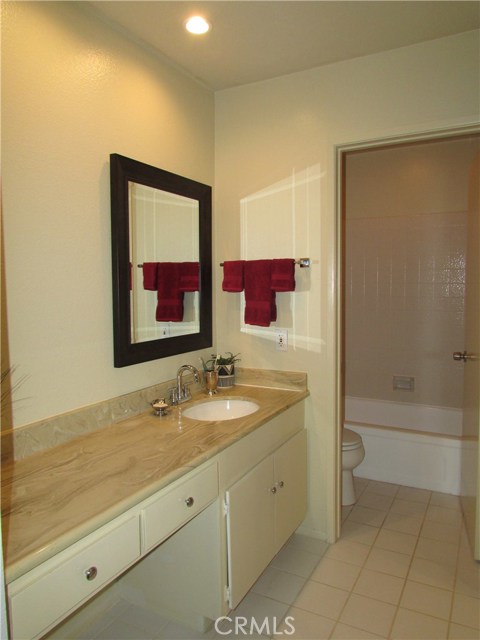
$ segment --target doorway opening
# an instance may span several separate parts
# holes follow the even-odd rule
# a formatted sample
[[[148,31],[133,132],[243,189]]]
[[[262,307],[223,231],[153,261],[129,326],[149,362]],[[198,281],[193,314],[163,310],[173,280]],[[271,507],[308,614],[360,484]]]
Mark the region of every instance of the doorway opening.
[[[422,440],[440,438],[431,448],[438,452],[438,443],[450,444],[462,436],[463,366],[452,358],[453,351],[464,351],[466,254],[469,172],[479,150],[480,136],[477,129],[355,145],[338,149],[339,201],[338,218],[339,317],[340,345],[338,414],[340,418],[339,448],[344,425],[361,435],[367,454],[353,474],[370,479],[461,495],[462,460],[457,449],[443,451],[440,463],[415,446],[412,431],[429,433]],[[418,458],[418,476],[411,465]],[[444,477],[445,467],[452,477]],[[387,439],[394,431],[392,443]],[[405,466],[403,456],[410,462]]]

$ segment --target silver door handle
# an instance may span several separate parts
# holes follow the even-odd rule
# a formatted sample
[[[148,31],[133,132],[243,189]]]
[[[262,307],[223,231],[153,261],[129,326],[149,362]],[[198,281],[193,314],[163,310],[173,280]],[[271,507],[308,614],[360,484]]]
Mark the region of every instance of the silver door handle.
[[[478,358],[473,354],[468,354],[466,350],[462,352],[454,352],[453,355],[453,359],[456,361],[461,361],[465,362],[468,360],[475,360]]]

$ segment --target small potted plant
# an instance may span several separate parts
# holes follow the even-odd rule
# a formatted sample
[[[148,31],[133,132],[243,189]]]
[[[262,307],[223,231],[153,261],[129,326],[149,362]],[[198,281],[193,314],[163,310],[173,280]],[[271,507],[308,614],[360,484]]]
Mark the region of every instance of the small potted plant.
[[[227,352],[224,354],[212,354],[211,358],[205,362],[202,357],[202,363],[204,371],[218,371],[218,387],[229,387],[234,385],[235,379],[235,363],[240,360],[238,352],[235,356],[232,352]]]

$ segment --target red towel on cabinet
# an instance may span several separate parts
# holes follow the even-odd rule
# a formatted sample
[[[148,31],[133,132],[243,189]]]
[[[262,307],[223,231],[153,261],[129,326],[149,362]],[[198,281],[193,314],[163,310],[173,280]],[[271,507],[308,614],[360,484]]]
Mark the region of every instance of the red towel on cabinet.
[[[183,321],[183,303],[184,293],[179,289],[180,277],[180,268],[179,263],[167,263],[158,263],[157,272],[157,297],[156,320],[160,322],[164,322],[168,321],[179,322]]]
[[[245,261],[241,260],[235,261],[225,261],[223,267],[223,277],[222,290],[228,292],[241,292],[244,288],[244,269]]]
[[[246,324],[268,327],[271,321],[276,318],[275,294],[271,288],[271,278],[272,260],[254,260],[245,262],[244,269],[245,299],[245,310],[244,319]]]
[[[273,291],[280,292],[295,291],[295,259],[272,259],[272,277],[271,282]]]
[[[144,262],[142,266],[143,274],[143,289],[148,290],[157,291],[157,272],[158,262]]]
[[[185,292],[194,292],[199,290],[199,262],[180,262],[179,277],[179,290]]]

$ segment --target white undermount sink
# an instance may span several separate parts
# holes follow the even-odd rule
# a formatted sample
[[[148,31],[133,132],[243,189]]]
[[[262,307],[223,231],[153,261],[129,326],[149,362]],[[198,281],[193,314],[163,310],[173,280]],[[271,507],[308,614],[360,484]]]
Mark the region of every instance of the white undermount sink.
[[[215,421],[228,420],[243,417],[253,413],[259,409],[259,405],[252,401],[248,400],[234,398],[236,399],[214,399],[205,401],[194,405],[182,411],[182,415],[188,418],[207,421]]]

